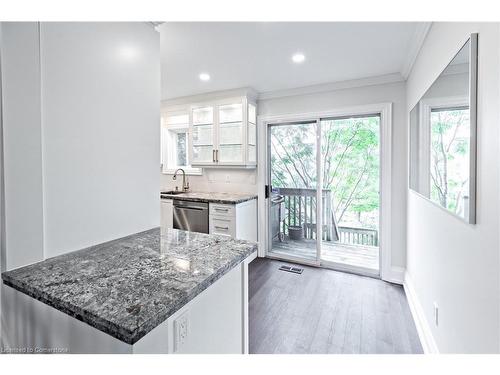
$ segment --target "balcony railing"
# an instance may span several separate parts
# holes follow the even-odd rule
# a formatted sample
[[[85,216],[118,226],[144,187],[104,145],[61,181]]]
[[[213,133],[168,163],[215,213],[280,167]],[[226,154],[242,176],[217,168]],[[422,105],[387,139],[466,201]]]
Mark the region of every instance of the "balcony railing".
[[[339,237],[339,242],[341,243],[354,245],[373,246],[378,246],[378,231],[374,229],[361,228],[340,226],[338,227]]]
[[[290,228],[302,228],[304,239],[316,239],[316,200],[316,189],[298,188],[277,188],[279,194],[284,197],[284,201],[285,211],[280,224],[281,231],[285,236],[289,236]],[[322,189],[322,205],[323,241],[338,241],[345,244],[360,245],[378,246],[378,231],[373,229],[348,227],[343,226],[338,228],[335,222],[332,200],[332,195],[330,190]]]

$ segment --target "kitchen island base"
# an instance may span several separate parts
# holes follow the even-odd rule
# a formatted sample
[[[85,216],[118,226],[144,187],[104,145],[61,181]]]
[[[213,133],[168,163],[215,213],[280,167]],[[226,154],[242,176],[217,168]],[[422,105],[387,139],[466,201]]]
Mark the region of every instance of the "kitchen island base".
[[[248,265],[256,256],[255,252],[142,338],[132,345],[126,343],[50,306],[12,288],[2,283],[2,348],[4,352],[31,353],[122,353],[126,354],[141,353],[248,353]]]

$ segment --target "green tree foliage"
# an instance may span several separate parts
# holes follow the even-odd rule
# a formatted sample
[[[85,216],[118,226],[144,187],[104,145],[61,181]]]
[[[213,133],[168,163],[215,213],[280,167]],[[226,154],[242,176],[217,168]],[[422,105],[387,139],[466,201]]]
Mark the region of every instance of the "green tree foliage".
[[[467,182],[469,181],[468,170],[470,126],[469,119],[469,112],[468,108],[444,109],[431,112],[431,160],[430,165],[431,187],[431,199],[438,202],[442,206],[458,214],[463,210],[463,197],[468,195],[468,189]]]
[[[380,119],[377,115],[372,117],[352,118],[321,121],[322,139],[321,156],[323,179],[323,188],[331,191],[333,198],[332,205],[336,221],[340,224],[346,215],[356,215],[361,219],[361,213],[371,212],[379,209],[379,131]],[[271,141],[272,185],[278,187],[316,188],[317,182],[316,159],[316,124],[302,124],[298,125],[273,127]],[[369,227],[375,227],[375,223],[365,223]]]

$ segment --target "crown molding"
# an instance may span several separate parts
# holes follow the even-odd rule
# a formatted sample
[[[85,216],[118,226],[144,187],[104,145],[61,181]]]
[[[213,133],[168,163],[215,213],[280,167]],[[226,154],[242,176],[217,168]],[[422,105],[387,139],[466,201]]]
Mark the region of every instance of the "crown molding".
[[[369,77],[358,79],[350,80],[326,83],[295,88],[263,92],[259,94],[258,99],[261,100],[272,99],[284,97],[295,96],[327,92],[345,89],[370,86],[391,83],[402,82],[405,80],[400,73],[395,73],[378,76]]]
[[[410,49],[401,69],[400,73],[404,77],[405,81],[408,77],[412,69],[418,55],[422,47],[426,37],[432,25],[432,22],[418,22],[417,26],[410,42]]]
[[[159,28],[165,22],[161,21],[147,21],[146,23],[153,28],[158,32],[160,31]]]
[[[254,101],[257,100],[258,94],[253,88],[249,87],[245,87],[243,88],[231,89],[204,93],[163,100],[162,99],[161,104],[162,108],[170,108],[181,107],[190,104],[198,102],[202,102],[221,99],[232,97],[236,97],[245,96]]]

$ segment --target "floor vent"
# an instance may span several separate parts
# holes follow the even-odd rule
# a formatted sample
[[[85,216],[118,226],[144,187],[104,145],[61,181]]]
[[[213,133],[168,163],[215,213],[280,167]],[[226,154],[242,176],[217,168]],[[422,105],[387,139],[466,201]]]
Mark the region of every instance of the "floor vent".
[[[294,267],[290,266],[283,265],[278,269],[280,270],[288,272],[296,273],[297,274],[301,274],[303,272],[303,268]]]

